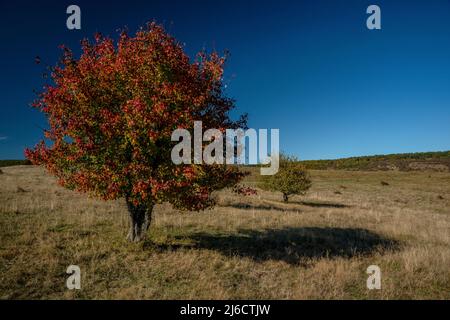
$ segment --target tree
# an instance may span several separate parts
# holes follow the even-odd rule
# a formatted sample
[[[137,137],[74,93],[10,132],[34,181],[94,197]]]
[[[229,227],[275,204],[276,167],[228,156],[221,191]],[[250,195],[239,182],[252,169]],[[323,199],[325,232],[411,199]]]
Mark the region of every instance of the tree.
[[[71,50],[63,46],[63,55],[56,67],[52,68],[52,84],[46,85],[32,106],[43,112],[48,118],[49,128],[44,134],[47,141],[42,140],[35,148],[25,150],[26,157],[36,164],[43,164],[48,171],[57,177],[60,184],[65,187],[99,197],[105,200],[125,198],[130,218],[129,241],[141,241],[149,227],[153,208],[155,204],[167,201],[179,209],[202,210],[215,204],[210,194],[215,190],[236,185],[244,175],[234,166],[218,165],[174,165],[171,160],[171,150],[175,143],[171,141],[171,133],[178,128],[192,130],[194,121],[201,120],[205,129],[216,128],[224,132],[226,128],[246,127],[246,115],[236,121],[230,120],[229,113],[234,107],[234,102],[223,94],[222,77],[225,58],[215,53],[208,55],[202,50],[192,62],[178,42],[164,31],[163,27],[153,22],[140,29],[133,37],[122,31],[117,41],[96,33],[94,41],[85,40],[81,41],[82,52],[77,60]]]
[[[290,195],[304,195],[311,186],[311,181],[308,173],[304,165],[302,165],[296,157],[280,154],[280,166],[277,174],[270,176],[263,176],[262,184],[263,188],[272,191],[277,191],[283,193],[283,202],[288,202]]]

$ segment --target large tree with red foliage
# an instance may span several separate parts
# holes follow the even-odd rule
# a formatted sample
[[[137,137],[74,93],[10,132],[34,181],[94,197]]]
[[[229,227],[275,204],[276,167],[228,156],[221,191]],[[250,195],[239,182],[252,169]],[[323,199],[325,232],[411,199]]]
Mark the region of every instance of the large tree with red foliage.
[[[107,199],[125,198],[130,218],[129,241],[141,241],[150,224],[152,211],[155,204],[167,201],[179,209],[200,210],[214,205],[210,194],[215,190],[235,185],[244,175],[233,166],[219,165],[174,165],[171,160],[171,150],[175,143],[171,141],[171,133],[178,128],[192,130],[194,121],[201,120],[205,129],[212,128],[219,129],[245,127],[247,121],[243,116],[237,121],[230,120],[229,113],[234,107],[233,101],[224,96],[222,88],[223,67],[225,59],[214,53],[209,55],[201,51],[192,62],[184,52],[182,46],[159,25],[151,22],[132,36],[122,31],[117,41],[96,33],[94,41],[82,40],[82,55],[77,59],[70,49],[63,47],[64,52],[59,64],[52,70],[52,84],[46,86],[33,105],[48,116],[49,129],[44,132],[47,141],[42,141],[33,149],[26,149],[26,157],[36,164],[42,164],[53,174],[64,187]]]

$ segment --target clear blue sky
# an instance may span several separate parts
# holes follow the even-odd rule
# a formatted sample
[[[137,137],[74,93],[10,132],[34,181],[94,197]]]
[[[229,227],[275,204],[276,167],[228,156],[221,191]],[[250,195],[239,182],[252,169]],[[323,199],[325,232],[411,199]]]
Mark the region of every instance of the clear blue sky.
[[[131,32],[146,22],[153,19],[165,25],[169,32],[186,45],[186,50],[191,55],[202,48],[231,51],[226,73],[227,94],[236,99],[239,112],[248,112],[252,128],[279,128],[281,149],[304,159],[337,158],[357,155],[446,150],[450,150],[450,0],[420,1],[365,1],[361,0],[299,1],[253,1],[247,0],[225,1],[128,1],[40,1],[33,3],[10,1],[0,3],[1,43],[0,159],[23,159],[23,149],[38,142],[42,136],[42,127],[46,127],[45,118],[27,105],[35,98],[33,90],[43,87],[43,64],[54,65],[60,54],[59,45],[64,43],[75,49],[83,37],[91,37],[96,30],[115,37],[117,29],[127,25]],[[82,13],[82,30],[72,31],[66,28],[66,7],[71,4],[80,5]],[[371,31],[366,28],[366,8],[371,4],[380,5],[382,13],[382,30]],[[34,63],[35,55],[42,58],[41,66]]]

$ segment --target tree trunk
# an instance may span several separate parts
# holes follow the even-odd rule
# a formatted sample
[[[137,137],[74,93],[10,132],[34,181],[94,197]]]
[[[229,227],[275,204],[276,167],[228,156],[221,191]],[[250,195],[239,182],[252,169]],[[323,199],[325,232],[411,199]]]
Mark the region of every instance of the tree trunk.
[[[283,193],[283,201],[287,203],[288,201],[288,195],[285,193]]]
[[[148,204],[144,204],[134,205],[130,200],[126,199],[127,206],[129,213],[130,228],[127,237],[128,241],[137,242],[142,241],[145,237],[147,231],[151,223],[151,218],[152,212],[154,205],[153,203]]]

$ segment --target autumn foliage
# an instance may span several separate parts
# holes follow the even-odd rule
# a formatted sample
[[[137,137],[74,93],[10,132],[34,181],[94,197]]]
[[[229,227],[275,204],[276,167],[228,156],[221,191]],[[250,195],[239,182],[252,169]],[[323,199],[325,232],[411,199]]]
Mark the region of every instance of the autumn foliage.
[[[150,23],[132,36],[122,31],[117,41],[96,33],[94,41],[82,40],[82,55],[77,59],[69,48],[63,47],[63,55],[59,64],[53,68],[52,84],[46,86],[33,105],[47,116],[50,128],[44,132],[46,141],[42,141],[33,149],[26,149],[26,157],[36,164],[42,164],[67,188],[91,194],[107,200],[125,197],[130,213],[131,228],[129,236],[130,240],[140,241],[149,225],[154,204],[167,201],[179,209],[200,210],[213,205],[211,191],[235,185],[244,175],[234,167],[222,165],[173,165],[170,156],[171,150],[175,143],[171,141],[171,134],[176,128],[192,129],[194,121],[201,120],[205,129],[212,128],[220,129],[246,127],[246,118],[242,117],[237,121],[230,120],[229,113],[234,107],[233,101],[223,95],[222,80],[225,58],[215,53],[208,55],[204,52],[199,52],[193,61],[184,52],[182,46],[159,25]]]

